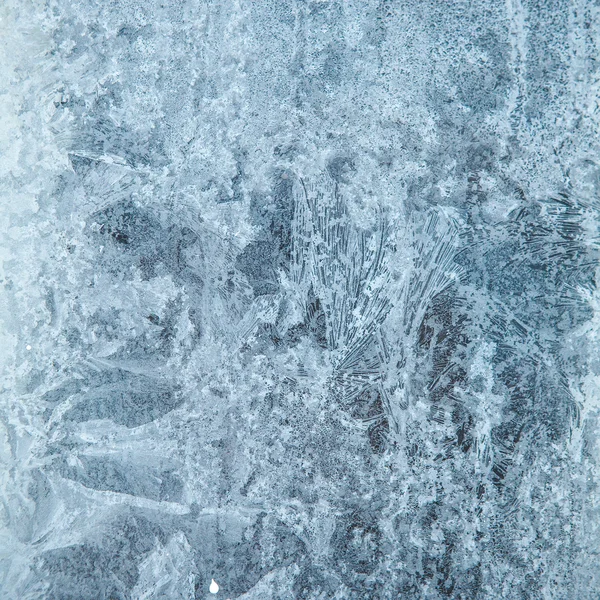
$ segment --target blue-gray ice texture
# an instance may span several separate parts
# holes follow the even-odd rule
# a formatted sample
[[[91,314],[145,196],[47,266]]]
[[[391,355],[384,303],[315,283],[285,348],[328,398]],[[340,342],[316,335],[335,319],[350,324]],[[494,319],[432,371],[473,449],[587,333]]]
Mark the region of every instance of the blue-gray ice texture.
[[[600,594],[600,4],[591,0],[6,0],[0,3],[0,321],[0,599],[5,600],[318,600],[421,599],[598,600]]]

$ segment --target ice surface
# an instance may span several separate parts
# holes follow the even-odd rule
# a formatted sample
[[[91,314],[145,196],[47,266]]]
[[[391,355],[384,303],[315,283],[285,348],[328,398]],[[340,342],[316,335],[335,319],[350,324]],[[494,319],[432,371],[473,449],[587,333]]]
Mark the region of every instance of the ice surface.
[[[306,599],[595,599],[600,597],[600,359],[600,194],[600,6],[589,0],[343,0],[113,0],[7,0],[0,5],[0,215],[1,245],[0,352],[0,600]]]

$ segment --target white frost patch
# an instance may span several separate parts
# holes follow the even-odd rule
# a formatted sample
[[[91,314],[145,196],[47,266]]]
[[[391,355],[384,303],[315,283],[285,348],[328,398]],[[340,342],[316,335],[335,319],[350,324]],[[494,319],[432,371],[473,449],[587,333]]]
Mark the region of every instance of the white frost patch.
[[[131,596],[143,600],[149,600],[163,598],[187,600],[194,597],[194,586],[196,575],[191,555],[191,548],[184,534],[178,531],[170,540],[166,546],[159,544],[140,565],[140,576]]]
[[[475,420],[474,435],[478,458],[485,466],[489,466],[493,461],[493,445],[491,439],[492,429],[502,421],[502,415],[503,397],[493,393],[494,379],[493,369],[491,361],[495,351],[495,344],[484,342],[478,349],[470,368],[470,379],[474,382],[479,382],[480,392],[471,392],[470,397],[465,397],[465,403]]]

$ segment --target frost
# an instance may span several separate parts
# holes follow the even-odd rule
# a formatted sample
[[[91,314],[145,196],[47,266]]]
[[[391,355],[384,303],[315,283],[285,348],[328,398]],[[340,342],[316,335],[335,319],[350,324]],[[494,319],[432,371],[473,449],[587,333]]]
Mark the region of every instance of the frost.
[[[519,598],[596,598],[600,593],[600,498],[598,494],[600,371],[598,71],[599,11],[589,3],[497,2],[250,2],[154,1],[9,2],[0,7],[0,259],[0,598],[10,600],[108,600],[217,597],[254,599]]]

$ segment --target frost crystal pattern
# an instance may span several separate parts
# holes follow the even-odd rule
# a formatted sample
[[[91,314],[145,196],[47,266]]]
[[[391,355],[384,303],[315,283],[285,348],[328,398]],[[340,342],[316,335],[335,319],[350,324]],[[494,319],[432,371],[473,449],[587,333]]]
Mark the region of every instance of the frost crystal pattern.
[[[600,45],[600,5],[590,0],[213,0],[5,0],[0,7],[0,358],[0,599],[5,600],[334,600],[600,599]]]

